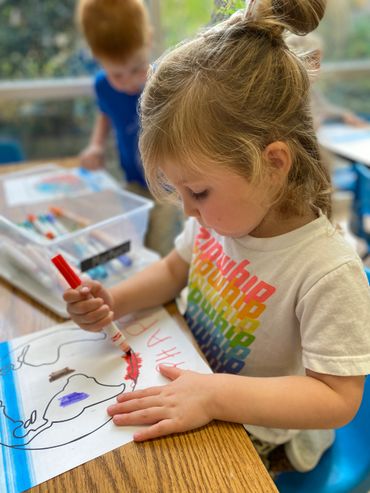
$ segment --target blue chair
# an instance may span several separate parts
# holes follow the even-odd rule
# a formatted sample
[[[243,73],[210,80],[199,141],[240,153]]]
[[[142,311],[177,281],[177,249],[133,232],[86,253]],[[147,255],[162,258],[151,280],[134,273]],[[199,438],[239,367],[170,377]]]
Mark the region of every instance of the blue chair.
[[[0,138],[0,164],[14,163],[24,161],[24,154],[20,144],[16,139],[6,138]]]
[[[365,493],[369,491],[370,475],[370,377],[367,377],[362,403],[356,416],[350,423],[336,431],[336,437],[332,447],[327,450],[314,470],[307,473],[292,472],[280,474],[275,481],[277,487],[280,493],[348,493],[361,492]]]
[[[342,167],[338,167],[333,170],[332,178],[332,182],[335,189],[341,191],[354,192],[355,188],[356,180],[356,173],[354,169],[353,170],[353,165],[350,164]]]
[[[370,489],[370,375],[366,379],[363,399],[358,413],[350,423],[336,431],[336,437],[333,445],[323,456],[315,469],[307,473],[292,472],[279,474],[275,482],[280,493],[367,493]],[[370,268],[365,267],[365,271],[370,285]]]
[[[352,214],[350,226],[353,233],[366,241],[368,245],[368,251],[365,257],[367,257],[370,253],[370,233],[369,229],[365,227],[365,217],[370,218],[370,168],[360,164],[354,164],[353,169],[356,175],[356,180],[354,188],[354,196],[352,208]]]

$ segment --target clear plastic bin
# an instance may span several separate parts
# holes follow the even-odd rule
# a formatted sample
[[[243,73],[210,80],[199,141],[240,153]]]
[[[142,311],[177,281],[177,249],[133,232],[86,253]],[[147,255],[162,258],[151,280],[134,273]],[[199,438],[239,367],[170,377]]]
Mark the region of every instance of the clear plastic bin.
[[[61,316],[67,317],[62,296],[66,283],[50,260],[56,254],[62,254],[75,269],[78,274],[86,273],[90,277],[100,280],[104,285],[111,285],[139,270],[160,257],[142,246],[147,227],[149,215],[153,202],[137,195],[120,189],[118,185],[99,190],[84,190],[79,193],[59,194],[53,199],[29,201],[26,196],[21,200],[9,200],[9,189],[4,181],[20,176],[25,179],[40,173],[40,169],[36,168],[32,171],[0,176],[0,275]],[[34,229],[23,226],[31,216],[38,221],[50,212],[50,207],[58,208],[69,216],[78,215],[81,222],[72,221],[64,217],[55,216],[57,223],[44,223],[43,227],[50,231],[50,239]]]

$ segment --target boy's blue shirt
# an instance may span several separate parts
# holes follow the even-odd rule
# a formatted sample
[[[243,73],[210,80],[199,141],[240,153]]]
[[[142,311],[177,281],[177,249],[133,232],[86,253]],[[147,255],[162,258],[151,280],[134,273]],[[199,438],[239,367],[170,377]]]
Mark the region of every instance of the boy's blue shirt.
[[[95,91],[99,108],[110,120],[115,133],[119,152],[121,166],[124,171],[127,182],[137,182],[146,187],[143,169],[138,147],[139,126],[138,103],[141,94],[130,95],[116,90],[111,86],[104,71],[100,71],[96,76],[95,81]]]

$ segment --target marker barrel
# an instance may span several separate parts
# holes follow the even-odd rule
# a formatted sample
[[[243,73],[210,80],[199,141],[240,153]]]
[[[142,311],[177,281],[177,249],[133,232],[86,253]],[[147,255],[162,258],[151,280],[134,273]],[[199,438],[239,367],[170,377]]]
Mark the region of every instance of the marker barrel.
[[[131,349],[125,338],[114,322],[113,322],[108,325],[104,327],[104,329],[114,345],[118,347],[124,352],[130,352]]]

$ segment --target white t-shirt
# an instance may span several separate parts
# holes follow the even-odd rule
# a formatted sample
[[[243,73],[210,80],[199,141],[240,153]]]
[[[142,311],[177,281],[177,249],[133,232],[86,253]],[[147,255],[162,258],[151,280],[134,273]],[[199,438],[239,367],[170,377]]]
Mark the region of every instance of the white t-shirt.
[[[318,219],[298,229],[277,237],[267,238],[246,237],[235,239],[221,236],[200,226],[193,217],[187,221],[184,231],[176,239],[176,248],[181,257],[190,264],[187,306],[185,317],[190,328],[213,371],[260,377],[303,375],[306,368],[319,373],[345,376],[370,374],[370,291],[360,258],[323,214]],[[275,443],[282,443],[292,438],[296,431],[266,428],[246,425],[247,429],[261,439]]]

